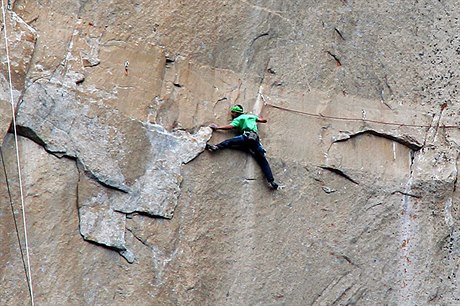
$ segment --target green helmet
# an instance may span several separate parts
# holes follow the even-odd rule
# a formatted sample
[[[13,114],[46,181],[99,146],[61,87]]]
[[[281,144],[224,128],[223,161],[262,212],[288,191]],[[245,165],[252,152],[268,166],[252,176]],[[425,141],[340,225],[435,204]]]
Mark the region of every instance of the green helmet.
[[[233,106],[232,106],[230,110],[231,110],[231,112],[242,114],[243,112],[243,107],[240,105],[235,105]]]

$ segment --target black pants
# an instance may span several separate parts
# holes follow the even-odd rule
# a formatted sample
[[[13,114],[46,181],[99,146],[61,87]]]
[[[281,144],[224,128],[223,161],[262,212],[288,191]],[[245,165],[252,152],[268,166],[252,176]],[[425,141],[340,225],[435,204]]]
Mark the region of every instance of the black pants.
[[[265,151],[261,144],[259,140],[250,140],[247,136],[243,134],[234,137],[226,140],[216,145],[219,149],[232,148],[243,150],[249,152],[255,159],[261,168],[268,182],[273,182],[274,178],[269,164],[265,156]]]

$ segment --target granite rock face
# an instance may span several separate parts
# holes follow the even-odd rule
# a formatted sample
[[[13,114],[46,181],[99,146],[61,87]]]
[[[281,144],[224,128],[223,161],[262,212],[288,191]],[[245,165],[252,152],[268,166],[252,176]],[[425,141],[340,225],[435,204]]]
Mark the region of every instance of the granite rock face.
[[[0,57],[1,61],[0,68],[0,129],[1,133],[0,140],[1,142],[11,126],[13,108],[15,112],[20,98],[24,91],[26,75],[34,52],[37,32],[13,12],[5,15],[5,20],[4,24],[1,28],[1,32],[2,38],[0,42],[0,46],[2,50]]]
[[[5,50],[4,30],[6,25],[12,70],[13,104],[17,110],[18,150],[23,181],[34,295],[38,305],[374,305],[458,305],[460,294],[457,279],[460,248],[457,180],[460,146],[458,88],[458,9],[454,3],[431,2],[303,1],[137,1],[15,0],[3,23],[0,47]],[[2,163],[0,178],[2,249],[1,304],[17,304],[31,300],[25,275],[24,235],[15,142],[9,128],[11,124],[10,91],[6,53],[0,51],[0,119]],[[206,142],[216,143],[231,135],[208,129],[209,123],[228,124],[230,105],[240,103],[247,111],[263,115],[269,123],[259,125],[261,139],[276,178],[284,188],[270,192],[256,162],[246,153],[233,150],[212,153],[204,152]]]

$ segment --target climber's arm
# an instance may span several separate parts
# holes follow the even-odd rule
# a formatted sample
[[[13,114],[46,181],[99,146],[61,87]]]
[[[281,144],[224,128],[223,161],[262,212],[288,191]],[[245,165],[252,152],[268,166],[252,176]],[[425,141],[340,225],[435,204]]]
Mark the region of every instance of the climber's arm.
[[[234,126],[233,126],[229,124],[230,125],[219,126],[215,124],[211,124],[210,127],[214,130],[230,130],[234,128]]]
[[[256,122],[261,123],[267,123],[267,119],[265,119],[261,114],[256,120]]]

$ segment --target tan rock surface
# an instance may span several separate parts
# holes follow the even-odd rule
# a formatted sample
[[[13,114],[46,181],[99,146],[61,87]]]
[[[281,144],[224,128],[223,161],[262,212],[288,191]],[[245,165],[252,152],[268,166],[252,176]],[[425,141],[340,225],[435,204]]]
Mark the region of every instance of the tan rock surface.
[[[18,102],[24,90],[26,75],[29,69],[29,65],[35,48],[36,34],[35,30],[29,26],[20,18],[15,14],[5,14],[5,21],[1,15],[0,18],[2,23],[1,32],[2,38],[0,41],[0,47],[2,51],[0,58],[1,59],[0,70],[0,141],[3,141],[3,137],[7,133],[11,123],[12,117],[12,109],[16,110]],[[10,89],[10,83],[12,86]]]
[[[27,222],[30,259],[35,300],[36,305],[89,305],[110,303],[121,304],[126,303],[147,304],[152,285],[151,267],[148,263],[150,254],[133,241],[133,249],[144,264],[136,263],[130,265],[115,252],[84,241],[79,232],[79,224],[77,206],[77,185],[79,177],[75,161],[66,159],[59,159],[47,153],[37,145],[22,137],[19,141],[24,181],[26,218]],[[5,305],[27,305],[29,300],[27,284],[6,185],[1,183],[2,206],[1,213],[2,249],[1,253],[2,265],[0,302]],[[11,135],[9,135],[2,147],[6,170],[13,198],[14,215],[17,220],[22,249],[25,254],[21,209],[19,204],[16,159]],[[5,173],[2,168],[0,176],[5,183]],[[132,285],[135,280],[143,285]]]
[[[14,87],[23,98],[18,115],[19,132],[31,140],[22,139],[20,149],[26,181],[26,203],[30,203],[32,270],[38,275],[35,290],[39,304],[112,305],[457,305],[460,295],[457,283],[459,246],[457,181],[459,145],[457,86],[458,9],[454,2],[284,1],[127,1],[16,0],[13,11],[39,34],[33,49],[26,43],[27,54]],[[270,122],[260,126],[260,134],[276,178],[286,188],[270,192],[256,163],[244,153],[230,150],[213,154],[201,153],[210,135],[208,123],[228,124],[228,106],[238,102],[251,112],[261,112]],[[8,305],[29,300],[10,210],[6,204],[1,211],[3,288],[0,300]],[[15,172],[10,135],[2,145],[9,174]],[[213,133],[212,144],[230,136],[224,133]],[[1,184],[1,199],[9,203],[5,182]],[[7,174],[10,184],[17,187],[14,175]]]

